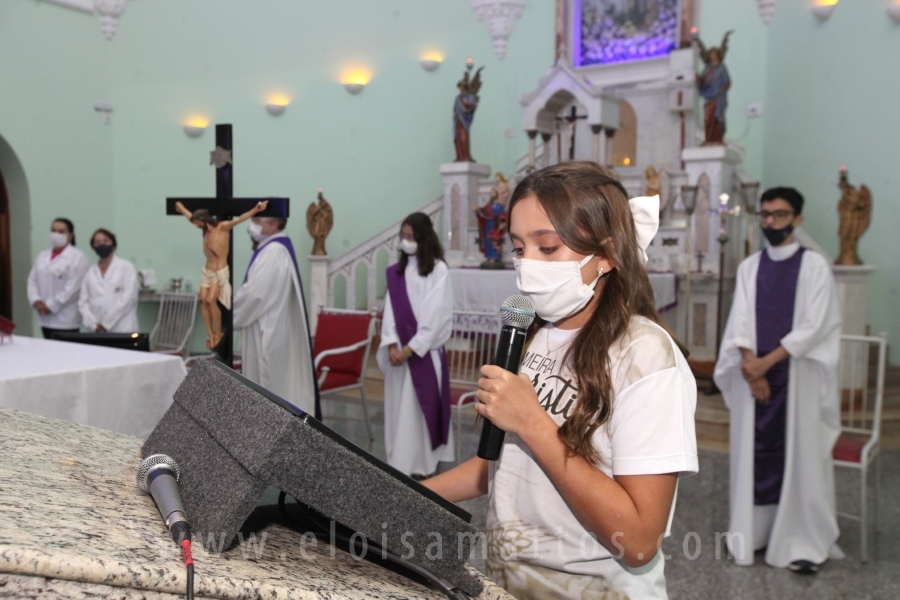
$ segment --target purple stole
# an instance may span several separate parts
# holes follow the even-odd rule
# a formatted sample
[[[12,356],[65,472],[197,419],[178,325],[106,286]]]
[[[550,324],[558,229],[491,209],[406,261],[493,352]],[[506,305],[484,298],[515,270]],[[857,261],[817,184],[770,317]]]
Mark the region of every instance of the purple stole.
[[[264,244],[257,247],[250,260],[243,280],[243,284],[247,282],[250,270],[255,260],[261,251],[267,246],[272,243],[281,243],[288,251],[293,263],[299,286],[301,298],[301,302],[304,309],[304,317],[306,321],[306,328],[308,333],[311,331],[306,310],[306,301],[294,248],[290,239],[285,236],[280,236],[273,239],[269,240]],[[313,374],[312,380],[314,384],[315,402],[315,412],[314,416],[317,420],[322,421],[322,417],[320,401],[320,397],[315,369],[313,363],[309,364]],[[312,340],[308,337],[310,356],[312,353]]]
[[[755,405],[754,487],[754,505],[778,504],[784,478],[788,391],[790,358],[773,365],[766,375],[771,391],[769,403],[765,405],[757,401]],[[782,261],[773,261],[765,250],[761,254],[756,283],[756,322],[757,356],[761,358],[779,346],[780,340],[792,331],[797,284],[805,248],[801,247],[792,257]]]
[[[448,363],[444,347],[439,352],[442,375],[440,386],[430,352],[421,357],[414,353],[407,361],[413,385],[426,422],[433,450],[447,443],[450,424],[450,387]],[[404,274],[399,272],[399,264],[389,266],[386,272],[388,289],[396,327],[401,346],[407,345],[417,332],[417,322],[410,303]]]

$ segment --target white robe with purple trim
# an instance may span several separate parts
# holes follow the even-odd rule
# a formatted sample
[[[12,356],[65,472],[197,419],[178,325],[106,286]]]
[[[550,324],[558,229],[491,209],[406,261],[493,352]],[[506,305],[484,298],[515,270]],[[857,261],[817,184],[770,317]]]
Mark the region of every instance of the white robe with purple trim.
[[[451,425],[447,443],[432,451],[428,428],[413,385],[408,365],[392,366],[388,358],[388,346],[399,343],[389,293],[385,299],[380,345],[377,354],[378,363],[385,376],[385,440],[388,464],[406,474],[429,475],[437,469],[438,461],[455,461],[453,431]],[[417,333],[408,344],[422,358],[430,352],[439,383],[442,373],[439,351],[451,336],[452,324],[453,297],[448,268],[444,262],[438,260],[433,271],[426,277],[419,276],[415,257],[410,257],[404,273],[409,301],[418,325]]]
[[[739,264],[734,298],[713,376],[730,411],[730,517],[728,545],[737,565],[753,565],[755,549],[766,547],[765,562],[771,566],[784,568],[796,560],[808,560],[818,564],[843,555],[835,544],[839,534],[835,511],[835,487],[831,452],[840,432],[840,409],[837,371],[840,347],[841,319],[831,267],[821,255],[808,251],[803,254],[797,285],[792,330],[780,343],[791,356],[787,408],[785,469],[780,501],[772,515],[763,507],[754,507],[754,475],[755,401],[740,370],[743,362],[740,347],[756,352],[756,279],[760,261],[760,251],[752,255]],[[788,259],[800,245],[764,249],[774,261]]]

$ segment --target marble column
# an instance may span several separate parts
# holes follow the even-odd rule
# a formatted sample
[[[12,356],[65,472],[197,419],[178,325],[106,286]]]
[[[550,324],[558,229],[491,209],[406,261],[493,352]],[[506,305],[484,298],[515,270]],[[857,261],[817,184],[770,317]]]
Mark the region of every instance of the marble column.
[[[605,142],[603,145],[603,159],[605,166],[613,167],[614,155],[612,141],[617,130],[612,128],[608,128],[604,128],[605,138]]]
[[[541,133],[542,141],[542,168],[548,167],[550,164],[550,157],[551,151],[550,146],[550,142],[552,138],[552,133]]]
[[[593,135],[592,140],[592,160],[600,164],[603,164],[602,159],[603,159],[601,149],[602,148],[601,141],[602,125],[591,125],[591,130]]]

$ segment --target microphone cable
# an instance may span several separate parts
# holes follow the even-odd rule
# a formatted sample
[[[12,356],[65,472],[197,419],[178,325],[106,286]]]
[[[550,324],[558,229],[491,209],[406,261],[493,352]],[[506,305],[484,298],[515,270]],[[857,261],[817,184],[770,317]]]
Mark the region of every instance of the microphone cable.
[[[182,559],[186,568],[186,600],[194,600],[194,579],[195,571],[194,562],[191,549],[191,529],[189,524],[185,521],[178,521],[173,524],[171,533],[173,538],[180,547],[182,551]]]
[[[194,600],[194,563],[191,551],[191,543],[189,538],[182,540],[181,544],[183,559],[186,566],[187,573],[186,596],[186,600]]]
[[[367,539],[367,544],[381,551],[381,556],[386,556],[388,560],[415,573],[430,583],[451,600],[471,600],[470,596],[449,582],[439,577],[422,567],[389,551],[375,542]],[[330,534],[330,528],[324,524],[314,515],[294,499],[296,505],[303,513],[305,517],[325,534]],[[287,492],[281,491],[278,500],[279,511],[286,520],[296,527],[300,524],[287,512],[286,501]],[[359,542],[337,531],[335,526],[334,537],[355,548]]]

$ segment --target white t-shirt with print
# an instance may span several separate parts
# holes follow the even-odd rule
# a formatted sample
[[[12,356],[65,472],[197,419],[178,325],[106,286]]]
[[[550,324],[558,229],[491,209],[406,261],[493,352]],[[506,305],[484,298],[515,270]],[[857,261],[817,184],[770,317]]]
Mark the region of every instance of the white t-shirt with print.
[[[606,549],[579,521],[522,441],[514,434],[507,434],[500,460],[493,464],[490,473],[490,505],[487,523],[488,547],[487,574],[518,598],[666,598],[664,563],[661,550],[647,565],[633,570],[614,558],[622,548]],[[685,359],[669,335],[660,327],[644,317],[633,317],[628,332],[610,348],[610,369],[613,385],[613,406],[611,419],[595,431],[592,443],[603,461],[599,468],[609,476],[678,473],[684,475],[698,472],[694,416],[696,404],[696,383]],[[520,371],[531,378],[541,404],[558,425],[562,425],[577,405],[577,390],[573,375],[562,363],[566,351],[579,330],[561,330],[549,324],[538,332],[526,350]]]

